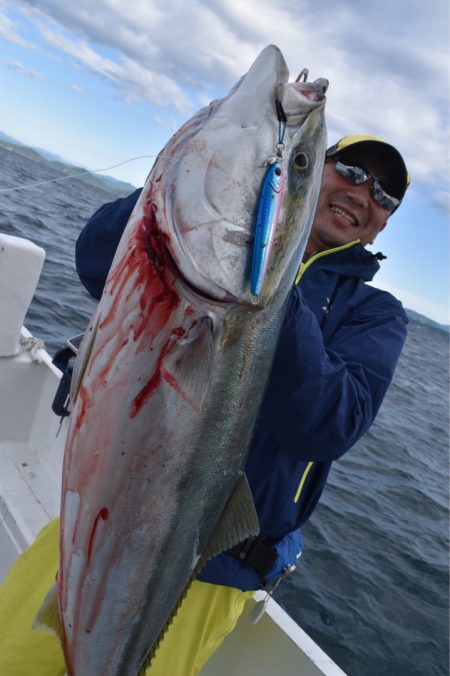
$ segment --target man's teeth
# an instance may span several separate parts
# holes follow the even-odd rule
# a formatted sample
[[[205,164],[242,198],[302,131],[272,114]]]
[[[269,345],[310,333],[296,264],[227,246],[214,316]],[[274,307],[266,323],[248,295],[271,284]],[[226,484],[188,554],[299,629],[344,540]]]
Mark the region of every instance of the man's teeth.
[[[349,222],[350,225],[355,226],[357,225],[356,220],[349,214],[343,210],[338,207],[332,205],[331,209],[333,212],[339,215]]]

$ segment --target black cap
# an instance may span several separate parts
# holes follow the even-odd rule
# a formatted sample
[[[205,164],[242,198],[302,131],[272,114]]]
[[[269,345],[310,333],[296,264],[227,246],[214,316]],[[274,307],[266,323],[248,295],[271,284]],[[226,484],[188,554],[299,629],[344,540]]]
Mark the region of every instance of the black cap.
[[[402,200],[407,189],[410,183],[410,178],[403,158],[398,150],[390,144],[375,136],[358,134],[344,137],[326,151],[326,158],[343,157],[353,155],[353,151],[361,151],[378,158],[384,162],[389,170],[389,182],[392,187],[392,195]]]

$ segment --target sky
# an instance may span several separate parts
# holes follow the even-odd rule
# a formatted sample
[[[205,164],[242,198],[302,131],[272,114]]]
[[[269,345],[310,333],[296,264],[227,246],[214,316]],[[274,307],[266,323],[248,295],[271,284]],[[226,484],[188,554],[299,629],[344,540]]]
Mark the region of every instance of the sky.
[[[311,80],[322,76],[329,80],[326,114],[329,145],[345,134],[362,133],[375,134],[394,144],[404,156],[413,181],[405,199],[373,246],[388,256],[374,284],[392,292],[409,307],[441,323],[449,324],[449,8],[447,0],[365,0],[132,0],[78,0],[74,4],[53,0],[0,0],[0,130],[24,143],[51,151],[68,161],[92,170],[121,165],[104,173],[139,186],[143,184],[155,156],[181,124],[210,101],[225,95],[267,44],[276,44],[283,52],[293,80],[306,66]]]

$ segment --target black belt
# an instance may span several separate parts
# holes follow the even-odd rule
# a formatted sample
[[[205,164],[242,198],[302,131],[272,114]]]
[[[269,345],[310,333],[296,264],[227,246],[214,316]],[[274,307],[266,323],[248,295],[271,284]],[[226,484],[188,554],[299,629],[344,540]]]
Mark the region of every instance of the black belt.
[[[230,549],[226,552],[254,567],[260,576],[265,577],[273,567],[278,557],[278,553],[272,544],[256,538],[249,538]]]

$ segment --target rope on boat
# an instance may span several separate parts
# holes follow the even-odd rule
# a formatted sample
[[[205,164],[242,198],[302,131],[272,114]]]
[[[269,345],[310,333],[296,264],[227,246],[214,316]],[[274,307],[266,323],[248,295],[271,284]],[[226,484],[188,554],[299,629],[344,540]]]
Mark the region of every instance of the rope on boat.
[[[34,364],[38,364],[42,363],[42,357],[37,354],[40,350],[44,350],[45,346],[43,341],[33,336],[27,337],[21,336],[19,340],[19,344],[22,349],[22,352],[28,351]]]

